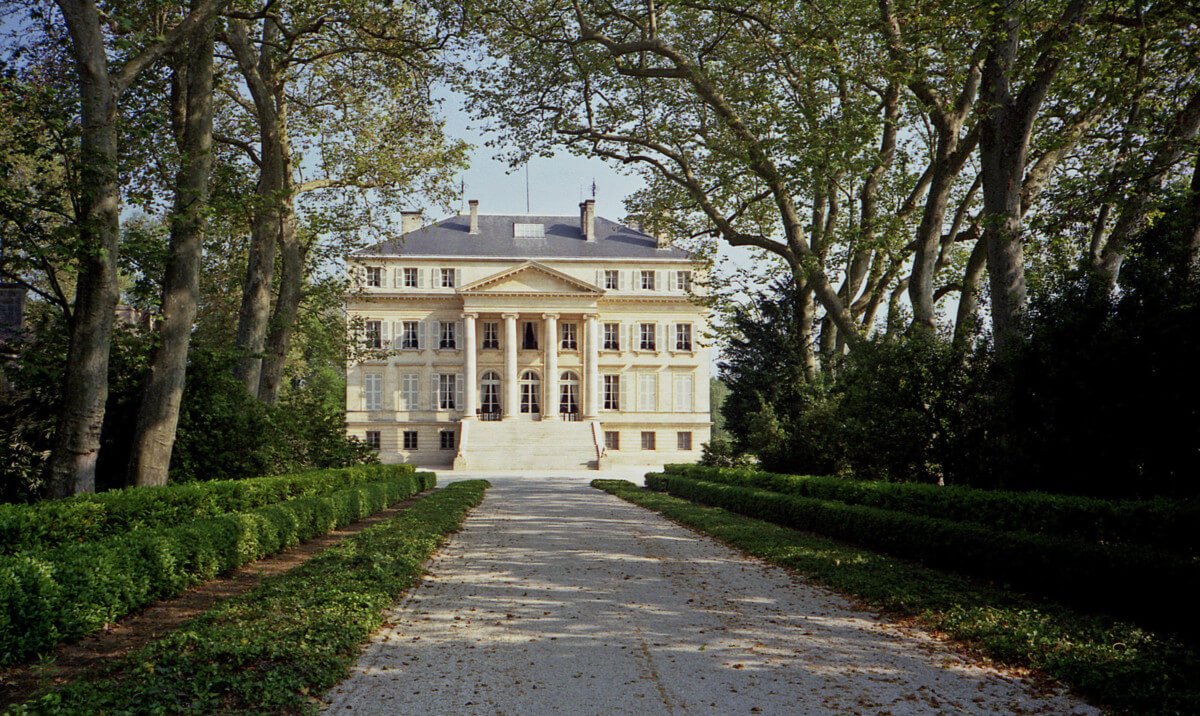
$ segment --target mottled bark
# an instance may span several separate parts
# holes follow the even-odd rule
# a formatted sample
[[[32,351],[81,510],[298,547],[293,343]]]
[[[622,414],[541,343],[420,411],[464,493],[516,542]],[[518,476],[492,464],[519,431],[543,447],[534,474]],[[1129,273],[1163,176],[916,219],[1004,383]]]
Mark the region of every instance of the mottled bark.
[[[202,239],[204,233],[212,160],[213,78],[213,39],[211,25],[191,39],[175,67],[175,91],[182,107],[181,125],[176,132],[181,164],[176,179],[174,207],[172,212],[168,263],[165,274],[158,344],[152,356],[138,414],[129,469],[129,481],[139,486],[166,485],[184,387],[190,338],[197,311]]]
[[[293,220],[283,225],[280,234],[281,268],[279,293],[271,319],[258,390],[258,397],[263,402],[273,406],[277,401],[284,367],[302,295],[305,276],[306,250],[297,238]],[[294,216],[289,200],[286,215]]]
[[[997,8],[982,77],[982,100],[986,107],[981,124],[980,150],[984,203],[983,221],[991,295],[993,332],[997,349],[1003,351],[1020,337],[1027,300],[1027,292],[1022,241],[1022,187],[1033,123],[1063,62],[1064,44],[1076,31],[1091,0],[1071,0],[1060,17],[1039,41],[1039,51],[1025,86],[1014,94],[1014,83],[1022,27],[1019,8],[1015,3]]]
[[[978,331],[978,315],[979,293],[986,268],[987,254],[986,239],[981,238],[976,241],[968,260],[962,281],[953,340],[954,345],[960,348],[965,348]]]
[[[118,67],[110,70],[101,14],[94,0],[57,0],[71,41],[69,50],[76,65],[81,117],[79,177],[80,181],[78,278],[63,388],[63,401],[49,463],[48,496],[55,497],[95,490],[95,474],[108,389],[107,377],[113,318],[118,297],[117,268],[119,246],[120,196],[117,171],[118,155],[117,121],[120,97],[141,72],[211,19],[224,3],[219,0],[204,0],[175,28]]]

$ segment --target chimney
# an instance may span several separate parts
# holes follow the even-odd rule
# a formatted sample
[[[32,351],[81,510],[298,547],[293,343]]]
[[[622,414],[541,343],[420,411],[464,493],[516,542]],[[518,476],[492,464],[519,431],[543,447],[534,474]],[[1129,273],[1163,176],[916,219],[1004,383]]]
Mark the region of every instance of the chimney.
[[[595,230],[595,199],[588,199],[580,204],[581,216],[581,233],[586,241],[593,241],[596,239]]]
[[[479,200],[473,199],[469,201],[470,212],[469,233],[472,234],[479,234],[478,210]]]
[[[422,211],[401,211],[402,223],[402,234],[406,234],[421,228],[423,224],[422,215]]]

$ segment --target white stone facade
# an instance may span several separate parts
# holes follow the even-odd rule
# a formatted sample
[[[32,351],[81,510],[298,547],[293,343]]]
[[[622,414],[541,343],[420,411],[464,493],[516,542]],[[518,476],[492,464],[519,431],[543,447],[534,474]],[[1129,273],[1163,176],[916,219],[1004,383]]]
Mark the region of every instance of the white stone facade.
[[[589,257],[589,244],[564,244],[574,256],[536,256],[548,249],[531,244],[528,256],[468,256],[461,245],[443,257],[430,252],[429,236],[424,246],[360,252],[348,258],[357,291],[347,302],[348,316],[367,352],[347,369],[347,419],[349,433],[377,445],[382,461],[476,469],[641,465],[696,461],[710,435],[708,350],[701,342],[707,327],[707,314],[694,295],[702,266],[674,250],[631,257]],[[489,225],[506,225],[492,216]]]

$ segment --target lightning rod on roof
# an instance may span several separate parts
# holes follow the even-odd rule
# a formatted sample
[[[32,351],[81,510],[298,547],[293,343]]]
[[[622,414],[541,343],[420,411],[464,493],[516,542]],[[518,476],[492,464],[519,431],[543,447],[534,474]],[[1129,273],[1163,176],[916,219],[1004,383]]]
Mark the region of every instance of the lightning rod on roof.
[[[592,199],[596,198],[597,191],[597,187],[595,179],[593,178],[591,189],[592,193]]]

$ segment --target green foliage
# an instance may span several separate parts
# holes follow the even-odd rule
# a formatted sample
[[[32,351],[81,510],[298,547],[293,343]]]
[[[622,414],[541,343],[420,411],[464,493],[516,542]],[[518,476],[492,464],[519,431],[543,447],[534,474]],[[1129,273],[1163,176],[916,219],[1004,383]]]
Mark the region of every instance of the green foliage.
[[[737,450],[732,441],[727,438],[714,436],[710,441],[702,446],[701,465],[717,467],[749,467],[755,464],[754,458]]]
[[[416,582],[427,559],[447,535],[457,530],[469,510],[480,502],[489,483],[479,480],[454,483],[421,499],[396,516],[339,543],[286,574],[269,578],[252,591],[220,604],[169,636],[110,664],[101,678],[80,682],[31,701],[14,713],[46,714],[69,713],[313,713],[319,709],[314,697],[344,679],[363,644],[383,622],[384,610]]]
[[[1086,614],[987,583],[886,556],[870,550],[646,490],[621,480],[594,480],[593,486],[655,511],[771,563],[792,569],[815,581],[851,595],[870,606],[900,617],[915,617],[925,627],[948,636],[1006,664],[1031,667],[1060,680],[1089,697],[1122,713],[1191,713],[1200,710],[1200,686],[1194,677],[1200,667],[1200,653],[1170,637],[1127,622]]]
[[[1200,635],[1200,617],[1191,606],[1196,592],[1200,587],[1200,567],[1193,560],[1140,546],[1100,545],[1054,536],[993,529],[974,523],[916,515],[903,512],[661,474],[650,473],[645,480],[648,488],[797,529],[807,530],[928,565],[993,579],[1089,609],[1124,615],[1134,620],[1192,636]]]
[[[406,473],[324,494],[282,501],[252,510],[192,520],[177,525],[135,530],[127,534],[30,553],[0,558],[0,664],[11,665],[47,650],[59,641],[80,638],[155,600],[169,597],[219,574],[317,536],[378,511],[398,501],[433,486],[435,479],[431,473]]]
[[[1004,531],[1024,531],[1079,540],[1099,545],[1114,544],[1143,545],[1187,555],[1200,554],[1200,536],[1194,526],[1200,521],[1200,501],[1183,501],[1160,498],[1149,500],[1113,500],[1032,492],[1002,491],[964,487],[854,480],[845,478],[789,475],[750,469],[732,470],[682,464],[665,466],[665,473],[694,479],[890,510],[955,521],[974,523]]]
[[[134,530],[175,525],[193,520],[252,509],[300,497],[322,496],[349,487],[412,474],[416,468],[410,465],[366,465],[348,468],[310,470],[303,473],[237,480],[198,482],[151,488],[133,488],[96,494],[83,494],[60,500],[47,500],[28,505],[0,505],[0,555],[50,548],[127,534]]]

